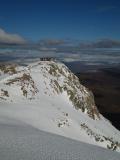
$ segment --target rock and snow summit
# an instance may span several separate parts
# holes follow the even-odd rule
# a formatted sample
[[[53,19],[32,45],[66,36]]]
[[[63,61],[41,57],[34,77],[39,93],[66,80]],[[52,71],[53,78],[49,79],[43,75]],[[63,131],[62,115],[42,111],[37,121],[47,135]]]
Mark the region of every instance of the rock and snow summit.
[[[30,64],[26,67],[14,65],[0,65],[0,121],[8,121],[5,123],[10,123],[10,119],[14,120],[15,125],[19,121],[26,124],[30,125],[40,130],[49,132],[64,136],[69,138],[99,146],[107,148],[113,150],[120,151],[120,133],[117,129],[113,127],[111,123],[102,116],[99,112],[95,104],[94,99],[93,93],[79,83],[79,79],[63,64],[59,62],[51,61],[40,61],[35,63]]]

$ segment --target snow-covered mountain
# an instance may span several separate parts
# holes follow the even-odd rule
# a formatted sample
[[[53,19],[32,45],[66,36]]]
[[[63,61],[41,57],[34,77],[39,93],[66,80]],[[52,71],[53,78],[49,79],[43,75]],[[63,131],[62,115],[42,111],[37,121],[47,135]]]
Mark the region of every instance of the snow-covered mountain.
[[[2,122],[5,117],[8,121],[13,118],[16,124],[16,121],[20,121],[32,126],[38,129],[67,137],[84,142],[96,145],[107,148],[113,150],[120,151],[120,133],[117,129],[113,127],[111,123],[102,116],[99,112],[95,104],[93,95],[88,89],[81,85],[78,78],[63,64],[59,62],[49,61],[41,61],[34,63],[30,64],[26,67],[14,65],[0,65],[0,119]]]

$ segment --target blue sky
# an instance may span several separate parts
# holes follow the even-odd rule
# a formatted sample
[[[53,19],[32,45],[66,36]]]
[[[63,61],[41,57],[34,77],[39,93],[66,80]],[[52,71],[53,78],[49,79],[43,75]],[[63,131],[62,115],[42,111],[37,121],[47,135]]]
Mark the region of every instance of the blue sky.
[[[29,40],[37,41],[40,39],[48,38],[59,39],[66,39],[66,38],[82,40],[94,40],[103,38],[120,39],[120,0],[4,0],[0,0],[0,28],[7,32],[12,34],[16,33]]]

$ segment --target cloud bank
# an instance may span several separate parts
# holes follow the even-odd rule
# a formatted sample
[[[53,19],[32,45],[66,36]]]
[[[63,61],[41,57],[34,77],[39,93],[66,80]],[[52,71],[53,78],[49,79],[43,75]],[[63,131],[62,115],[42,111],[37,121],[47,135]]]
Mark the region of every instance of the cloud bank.
[[[0,44],[25,44],[26,42],[26,40],[19,35],[17,34],[11,34],[6,32],[2,29],[0,27]]]
[[[64,40],[54,39],[43,39],[45,40],[41,40],[40,39],[39,44],[49,46],[57,46],[62,45],[66,42]]]
[[[111,39],[101,39],[103,40],[99,40],[92,42],[86,42],[80,43],[80,48],[120,48],[120,41]]]

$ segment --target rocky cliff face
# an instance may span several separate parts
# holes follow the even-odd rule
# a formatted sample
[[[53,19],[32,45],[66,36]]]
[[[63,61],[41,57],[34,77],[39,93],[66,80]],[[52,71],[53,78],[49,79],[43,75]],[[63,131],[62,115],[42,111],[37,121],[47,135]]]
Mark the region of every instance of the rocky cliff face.
[[[57,112],[53,114],[49,109],[44,112],[45,116],[47,111],[52,117],[49,121],[52,119],[57,125],[53,132],[69,137],[74,139],[81,140],[81,135],[88,139],[92,139],[93,142],[89,142],[94,144],[106,147],[113,150],[119,150],[120,143],[116,140],[120,138],[113,138],[112,134],[117,134],[117,137],[119,137],[119,134],[113,126],[101,116],[95,104],[94,99],[92,92],[80,84],[79,80],[64,64],[52,61],[40,61],[32,64],[26,67],[19,67],[15,65],[5,65],[0,67],[1,80],[0,81],[0,100],[1,104],[9,103],[10,104],[20,104],[24,105],[28,103],[33,106],[34,105],[38,106],[42,108],[44,103],[45,107],[52,104]],[[64,104],[62,110],[66,110],[61,113],[63,117],[57,115],[61,109],[60,104]],[[77,129],[71,132],[67,130],[72,129],[77,123]],[[111,134],[107,134],[107,126]],[[49,131],[49,129],[44,127],[45,129]],[[40,123],[39,128],[41,129]],[[58,133],[60,132],[65,132],[63,133]],[[105,126],[106,128],[104,132]]]

